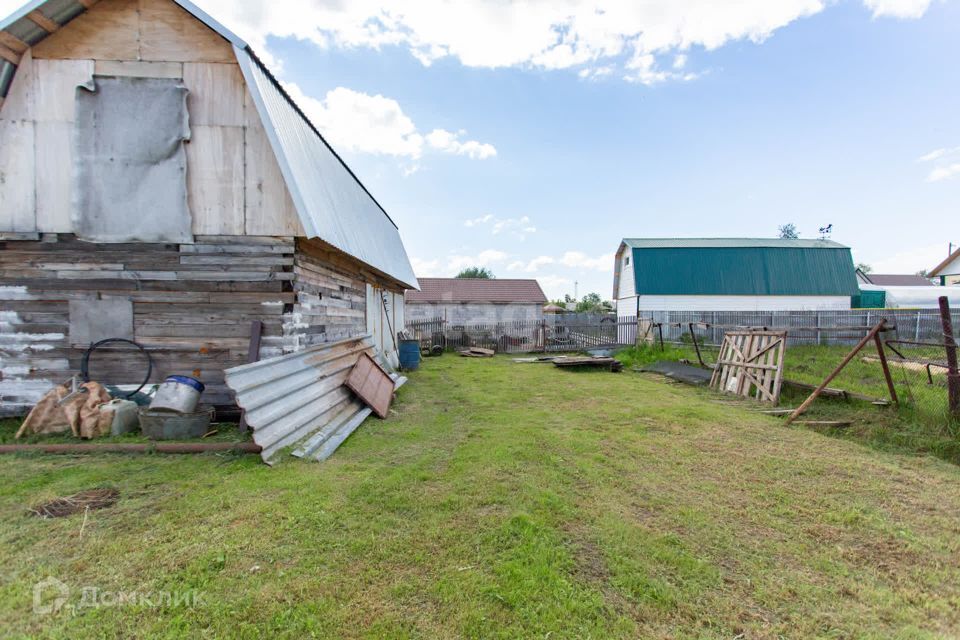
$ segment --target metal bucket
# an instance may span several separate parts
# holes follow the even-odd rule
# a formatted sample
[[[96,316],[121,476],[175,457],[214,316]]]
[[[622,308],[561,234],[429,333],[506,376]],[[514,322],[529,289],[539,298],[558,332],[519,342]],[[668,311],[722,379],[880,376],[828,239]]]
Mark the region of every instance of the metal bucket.
[[[194,413],[184,414],[171,413],[165,411],[157,412],[150,409],[141,409],[139,413],[142,434],[152,440],[179,440],[203,437],[208,431],[214,416],[214,409],[210,407],[202,407],[200,411]]]
[[[202,382],[191,377],[183,376],[169,376],[158,389],[150,407],[150,411],[164,411],[187,414],[194,412],[198,406],[201,395],[205,388]]]

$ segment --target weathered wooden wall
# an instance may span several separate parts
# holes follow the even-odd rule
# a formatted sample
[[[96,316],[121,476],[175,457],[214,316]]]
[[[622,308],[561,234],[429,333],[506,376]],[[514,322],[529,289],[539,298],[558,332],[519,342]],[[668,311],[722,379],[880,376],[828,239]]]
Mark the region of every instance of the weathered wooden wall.
[[[71,330],[85,329],[70,314],[71,302],[88,301],[96,310],[98,302],[129,301],[132,305],[132,337],[150,350],[156,365],[152,380],[159,381],[169,374],[196,375],[209,386],[203,401],[218,405],[232,405],[232,396],[223,384],[223,369],[246,363],[251,320],[264,322],[261,356],[268,357],[290,351],[299,339],[283,333],[296,296],[292,290],[294,242],[293,238],[261,238],[197,237],[198,244],[91,244],[66,235],[45,234],[39,241],[0,241],[0,411],[13,414],[36,401],[45,391],[79,371],[81,357],[88,344],[79,341]],[[139,360],[125,352],[114,357],[98,356],[91,366],[91,373],[115,384],[139,382],[143,374]]]
[[[40,234],[36,239],[0,240],[0,414],[22,413],[49,389],[79,372],[81,356],[92,340],[108,337],[130,337],[150,350],[156,366],[151,381],[158,382],[170,374],[193,375],[209,386],[203,401],[220,406],[233,405],[233,397],[223,383],[223,370],[247,362],[251,321],[263,322],[261,358],[273,357],[315,344],[368,333],[368,283],[348,257],[328,253],[317,243],[291,237],[197,236],[195,244],[99,244],[80,241],[68,234]],[[142,379],[141,360],[125,351],[99,354],[91,364],[91,375],[113,384],[136,383]],[[130,310],[129,334],[111,317],[127,303]],[[402,330],[402,304],[389,324]],[[1,238],[32,236],[0,234]],[[402,299],[394,286],[391,296]]]
[[[189,91],[188,104],[192,140],[187,144],[187,188],[194,233],[202,235],[303,235],[303,230],[270,144],[229,43],[170,0],[104,0],[23,54],[10,92],[0,109],[0,231],[72,233],[72,140],[77,86],[89,83],[95,75],[181,79]]]

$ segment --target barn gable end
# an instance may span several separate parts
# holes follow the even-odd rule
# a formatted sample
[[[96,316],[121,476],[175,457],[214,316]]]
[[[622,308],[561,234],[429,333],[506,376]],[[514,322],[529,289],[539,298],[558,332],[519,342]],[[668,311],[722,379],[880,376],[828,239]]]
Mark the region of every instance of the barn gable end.
[[[16,48],[15,54],[0,59],[0,308],[0,414],[19,413],[50,388],[78,372],[86,341],[102,337],[89,320],[107,312],[116,320],[103,329],[136,339],[155,355],[154,382],[172,373],[196,375],[208,385],[207,403],[230,406],[234,399],[223,383],[223,369],[247,362],[252,321],[263,323],[262,358],[290,352],[315,344],[373,332],[387,360],[395,360],[395,332],[403,328],[403,288],[416,282],[393,222],[314,129],[301,149],[272,130],[279,126],[311,127],[244,43],[185,0],[85,0],[64,14],[64,2],[34,3],[0,24],[0,53]],[[186,200],[190,218],[186,236],[169,241],[136,241],[137,210],[116,227],[117,237],[78,239],[77,210],[77,95],[108,80],[123,86],[142,78],[159,79],[157,86],[185,87],[189,134],[184,142]],[[142,374],[138,360],[108,353],[93,373],[114,382],[136,382]],[[318,208],[324,190],[345,197]],[[347,237],[336,231],[353,225]],[[320,190],[308,186],[325,181]]]

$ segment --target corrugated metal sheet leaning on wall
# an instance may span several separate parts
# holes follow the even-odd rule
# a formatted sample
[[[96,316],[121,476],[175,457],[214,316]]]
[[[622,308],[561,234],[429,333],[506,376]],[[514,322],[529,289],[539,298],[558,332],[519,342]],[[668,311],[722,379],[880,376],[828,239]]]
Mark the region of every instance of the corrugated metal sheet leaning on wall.
[[[300,352],[229,369],[225,372],[227,385],[236,392],[237,402],[246,412],[247,423],[254,429],[253,441],[262,447],[261,457],[269,464],[275,464],[279,451],[296,446],[293,455],[322,461],[331,455],[356,428],[372,413],[344,384],[352,369],[363,352],[376,357],[374,343],[370,335],[312,347]],[[394,374],[395,389],[407,380]]]

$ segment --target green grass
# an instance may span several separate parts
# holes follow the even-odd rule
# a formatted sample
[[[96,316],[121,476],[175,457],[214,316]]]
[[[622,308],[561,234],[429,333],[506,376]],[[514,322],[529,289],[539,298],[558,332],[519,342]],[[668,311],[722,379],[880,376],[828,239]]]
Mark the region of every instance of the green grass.
[[[288,638],[733,638],[939,638],[960,633],[960,469],[935,458],[889,453],[803,429],[784,429],[782,422],[712,394],[644,374],[564,371],[544,364],[513,364],[509,358],[466,359],[447,356],[428,360],[403,389],[387,421],[368,420],[324,465],[289,459],[270,470],[255,456],[0,456],[0,546],[6,550],[0,581],[0,628],[9,636],[66,638],[191,637]],[[75,609],[75,615],[41,616],[31,613],[32,584],[54,575],[73,588],[72,604],[85,585],[107,592],[200,592],[202,606],[119,606]],[[46,521],[28,515],[27,508],[45,500],[98,486],[114,486],[122,496],[113,508]],[[16,425],[3,423],[6,437]]]
[[[845,401],[823,396],[805,414],[805,420],[853,421],[853,427],[831,430],[830,435],[864,442],[881,449],[898,452],[931,454],[960,465],[960,423],[948,417],[945,377],[935,376],[935,385],[927,384],[926,373],[892,366],[891,371],[900,402],[900,406],[880,409],[864,401]],[[850,352],[851,346],[791,346],[786,351],[783,374],[786,379],[818,386]],[[888,399],[889,394],[880,364],[863,358],[876,358],[876,352],[871,344],[849,363],[829,386],[871,398]],[[691,345],[667,344],[662,351],[658,345],[643,345],[623,350],[616,355],[630,366],[638,366],[659,360],[685,360],[697,365],[696,353]],[[810,394],[810,390],[794,390],[785,386],[780,406],[791,408],[799,406]],[[718,348],[701,346],[705,362],[715,362]],[[918,358],[937,358],[929,353],[917,353]]]

